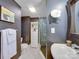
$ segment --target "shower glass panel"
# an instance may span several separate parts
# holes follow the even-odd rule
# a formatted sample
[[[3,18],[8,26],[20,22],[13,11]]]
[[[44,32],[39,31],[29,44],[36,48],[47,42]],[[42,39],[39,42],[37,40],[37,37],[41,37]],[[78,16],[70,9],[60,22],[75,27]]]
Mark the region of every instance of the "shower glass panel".
[[[47,19],[45,18],[40,18],[39,21],[39,26],[38,24],[39,30],[39,42],[41,46],[41,49],[45,57],[46,57],[46,50],[47,38]]]

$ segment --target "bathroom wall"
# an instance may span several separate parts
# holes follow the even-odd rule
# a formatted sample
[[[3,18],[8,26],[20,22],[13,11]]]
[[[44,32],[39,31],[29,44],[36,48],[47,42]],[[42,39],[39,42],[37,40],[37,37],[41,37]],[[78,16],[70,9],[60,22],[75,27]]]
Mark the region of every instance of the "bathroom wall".
[[[21,9],[19,5],[17,4],[16,3],[14,0],[0,0],[0,5],[1,5],[10,10],[16,14],[15,17],[15,23],[11,23],[0,21],[0,30],[8,28],[12,28],[17,30],[17,55],[12,58],[13,59],[18,59],[18,56],[20,56],[21,48],[20,44],[21,32]]]
[[[24,43],[28,43],[29,45],[30,41],[30,17],[24,16],[26,17],[22,17],[21,20],[21,36],[23,39],[22,43],[23,42]]]
[[[56,0],[49,0],[47,4],[48,14],[49,15],[51,11],[51,10],[56,9],[60,9],[61,11],[61,15],[58,19],[57,23],[52,23],[48,25],[49,34],[48,37],[48,41],[58,43],[64,43],[66,39],[67,29],[67,15],[66,8],[65,8],[67,0],[60,0],[62,1]],[[55,28],[55,33],[51,33],[51,28]],[[48,20],[49,20],[49,19],[48,18]]]

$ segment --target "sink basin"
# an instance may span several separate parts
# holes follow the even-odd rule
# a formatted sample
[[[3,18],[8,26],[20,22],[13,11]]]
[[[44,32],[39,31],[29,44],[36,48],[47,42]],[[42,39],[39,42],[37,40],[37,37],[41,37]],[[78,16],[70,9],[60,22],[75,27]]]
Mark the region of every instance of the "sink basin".
[[[54,58],[55,59],[79,59],[79,56],[78,58],[79,54],[78,56],[75,50],[70,47],[66,46],[66,44],[53,44],[51,47],[51,51],[52,55]]]

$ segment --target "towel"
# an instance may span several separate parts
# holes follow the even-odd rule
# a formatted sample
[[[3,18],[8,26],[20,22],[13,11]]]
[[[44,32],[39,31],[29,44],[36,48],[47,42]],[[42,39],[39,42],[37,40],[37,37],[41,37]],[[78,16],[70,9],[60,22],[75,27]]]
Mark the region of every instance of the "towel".
[[[10,59],[9,55],[8,51],[9,53],[8,49],[6,36],[6,30],[2,30],[1,33],[1,42],[2,40],[1,45],[1,55],[2,53],[1,58],[4,59]]]
[[[8,48],[10,57],[12,57],[17,54],[15,53],[17,52],[16,49],[16,30],[12,29],[8,29],[7,31],[7,35],[8,45],[9,50]]]
[[[2,55],[2,59],[9,59],[15,55],[16,55],[17,51],[16,48],[17,50],[16,45],[16,30],[12,29],[6,29],[4,30],[1,31],[1,36],[2,44],[1,42],[2,46],[1,44],[2,50],[1,51],[3,52],[1,53]]]

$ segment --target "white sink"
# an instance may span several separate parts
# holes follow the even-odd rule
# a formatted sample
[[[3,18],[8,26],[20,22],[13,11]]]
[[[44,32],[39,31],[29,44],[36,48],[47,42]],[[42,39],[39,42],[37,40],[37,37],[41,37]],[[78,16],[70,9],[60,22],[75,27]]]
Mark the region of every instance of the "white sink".
[[[52,55],[54,58],[55,59],[79,59],[79,56],[78,58],[79,54],[78,56],[75,50],[70,47],[66,46],[66,44],[53,44],[51,47],[51,51]]]

